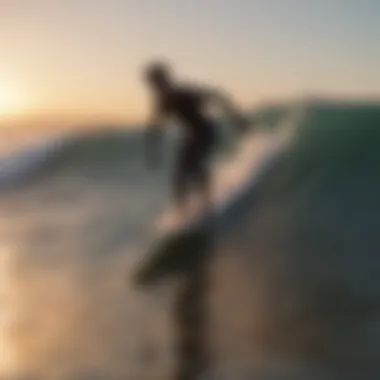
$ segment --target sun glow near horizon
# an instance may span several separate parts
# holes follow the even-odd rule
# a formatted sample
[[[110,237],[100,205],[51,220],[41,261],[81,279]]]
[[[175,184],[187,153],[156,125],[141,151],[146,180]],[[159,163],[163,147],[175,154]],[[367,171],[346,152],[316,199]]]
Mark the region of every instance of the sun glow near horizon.
[[[106,119],[124,123],[145,122],[150,106],[141,77],[141,69],[149,59],[160,57],[170,62],[181,79],[198,81],[225,88],[243,108],[269,101],[298,98],[307,92],[322,96],[379,96],[379,71],[380,57],[377,38],[380,32],[380,24],[375,16],[379,13],[380,2],[375,3],[371,0],[352,1],[345,5],[327,0],[301,2],[278,0],[267,2],[260,0],[219,0],[182,2],[146,0],[142,1],[100,1],[95,4],[92,0],[38,1],[30,7],[28,0],[7,3],[0,11],[0,44],[2,51],[0,58],[0,123],[15,129],[17,118],[41,125],[65,123],[68,118],[75,123],[94,119],[94,124]]]
[[[15,84],[13,84],[4,80],[0,79],[0,117],[13,116],[22,116],[30,110],[33,106],[33,102],[26,92],[22,90],[22,88]]]

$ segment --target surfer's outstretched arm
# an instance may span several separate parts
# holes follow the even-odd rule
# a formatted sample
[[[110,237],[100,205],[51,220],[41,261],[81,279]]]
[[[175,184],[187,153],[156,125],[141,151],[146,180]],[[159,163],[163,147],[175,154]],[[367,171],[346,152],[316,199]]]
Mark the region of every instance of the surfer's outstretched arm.
[[[155,124],[149,124],[146,131],[145,141],[146,147],[146,157],[147,163],[149,167],[156,166],[159,161],[160,156],[159,151],[159,143],[160,137],[162,133],[162,126],[159,124],[153,123]]]
[[[204,93],[207,98],[210,102],[215,103],[221,107],[225,113],[230,115],[238,113],[237,112],[237,108],[231,96],[230,96],[221,90],[215,89],[209,89],[204,89]]]
[[[147,162],[150,167],[155,166],[160,163],[161,156],[159,150],[159,145],[161,138],[163,129],[165,125],[166,117],[165,113],[160,109],[156,109],[147,126],[145,139],[146,141],[146,154]]]
[[[203,92],[206,96],[207,100],[218,105],[223,111],[227,116],[233,120],[236,127],[239,131],[245,131],[246,127],[247,127],[247,123],[241,112],[238,108],[230,95],[221,90],[212,89],[208,89]]]

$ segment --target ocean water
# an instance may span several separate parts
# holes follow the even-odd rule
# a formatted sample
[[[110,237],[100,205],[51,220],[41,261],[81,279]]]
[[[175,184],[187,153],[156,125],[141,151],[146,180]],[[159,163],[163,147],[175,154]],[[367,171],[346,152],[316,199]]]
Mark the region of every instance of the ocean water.
[[[169,162],[160,170],[149,173],[144,166],[141,133],[113,131],[93,135],[71,136],[40,142],[18,153],[15,158],[4,158],[0,177],[1,195],[1,248],[3,278],[0,334],[4,361],[0,361],[0,378],[31,378],[42,379],[65,378],[124,378],[128,376],[142,376],[141,370],[146,371],[144,357],[157,350],[154,334],[166,334],[160,330],[165,326],[164,307],[152,306],[131,287],[128,280],[128,269],[133,267],[138,249],[148,239],[150,223],[168,201]],[[169,355],[163,346],[159,367],[164,370]],[[153,320],[159,328],[149,327]],[[157,315],[150,320],[144,315]]]
[[[209,343],[212,360],[211,375],[218,379],[252,378],[269,379],[358,379],[379,377],[380,335],[379,295],[380,289],[379,230],[380,192],[380,107],[375,105],[335,104],[308,104],[304,109],[304,116],[296,122],[294,135],[282,159],[259,184],[259,193],[254,200],[247,198],[247,204],[230,227],[216,238],[215,258],[211,270]],[[16,157],[0,160],[0,379],[66,380],[93,379],[169,379],[176,364],[175,339],[171,309],[176,293],[176,282],[148,291],[137,289],[131,282],[131,275],[149,241],[152,222],[168,207],[170,170],[174,152],[172,139],[168,138],[164,165],[159,170],[150,172],[144,166],[141,133],[114,131],[89,135],[60,137],[18,152]],[[273,116],[261,123],[270,125],[266,139],[273,138],[282,125],[283,117],[276,112],[277,129],[273,127]]]
[[[155,296],[137,291],[130,280],[130,276],[151,241],[152,224],[170,205],[170,178],[176,143],[174,136],[166,136],[163,147],[163,163],[157,170],[149,171],[145,166],[142,131],[105,130],[92,133],[57,135],[23,144],[5,152],[0,160],[0,246],[2,269],[0,320],[1,379],[70,379],[99,378],[103,379],[148,378],[153,374],[157,376],[169,376],[174,365],[173,338],[170,304],[175,286],[166,290],[158,303]]]

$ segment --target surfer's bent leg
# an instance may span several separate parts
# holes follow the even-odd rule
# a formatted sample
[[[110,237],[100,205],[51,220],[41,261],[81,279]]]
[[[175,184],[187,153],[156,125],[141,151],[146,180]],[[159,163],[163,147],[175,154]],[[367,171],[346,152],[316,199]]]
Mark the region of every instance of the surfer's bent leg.
[[[196,161],[194,164],[194,170],[195,178],[200,189],[202,195],[203,201],[203,206],[206,208],[210,208],[212,203],[212,176],[210,166],[211,157],[213,148],[213,141],[200,141],[197,148]]]
[[[177,206],[181,212],[186,212],[187,201],[188,191],[188,181],[190,173],[192,147],[190,141],[185,141],[179,149],[173,181],[173,194],[175,202]]]

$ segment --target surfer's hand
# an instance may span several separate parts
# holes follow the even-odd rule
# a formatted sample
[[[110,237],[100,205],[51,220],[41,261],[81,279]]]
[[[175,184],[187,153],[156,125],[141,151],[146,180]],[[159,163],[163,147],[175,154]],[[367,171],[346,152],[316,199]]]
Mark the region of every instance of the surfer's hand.
[[[161,163],[161,155],[162,135],[160,130],[156,127],[151,127],[148,131],[147,137],[146,150],[146,164],[149,169],[156,169]]]

